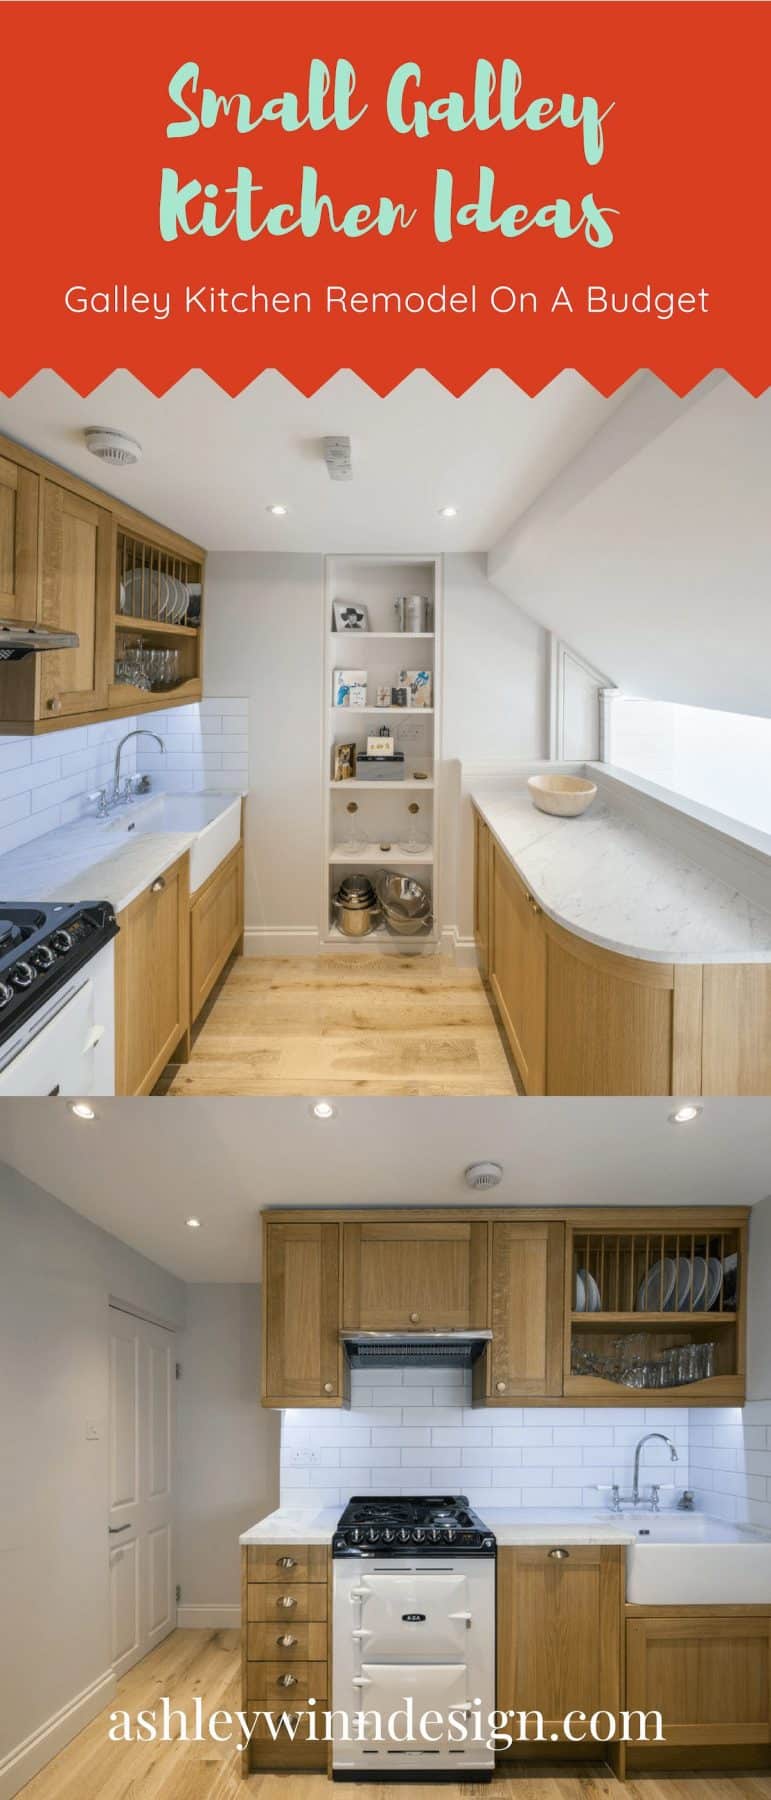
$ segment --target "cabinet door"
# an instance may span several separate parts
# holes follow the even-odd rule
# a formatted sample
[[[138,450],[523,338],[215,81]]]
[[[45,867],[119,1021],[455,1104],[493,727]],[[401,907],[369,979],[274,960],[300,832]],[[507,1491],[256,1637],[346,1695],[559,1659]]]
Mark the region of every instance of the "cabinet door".
[[[517,1067],[527,1094],[540,1095],[545,1093],[546,1062],[546,957],[543,921],[536,903],[523,886],[509,862],[493,844],[492,851],[492,908],[491,985]]]
[[[627,1621],[627,1709],[661,1712],[666,1743],[673,1745],[761,1744],[771,1741],[771,1613],[749,1610],[743,1614],[736,1609],[711,1615],[701,1608],[683,1609],[674,1617],[667,1610]]]
[[[487,1351],[487,1389],[489,1402],[507,1405],[518,1396],[556,1396],[562,1393],[562,1346],[564,1295],[564,1225],[556,1224],[494,1222],[491,1228],[490,1271],[492,1342]]]
[[[492,841],[487,825],[474,809],[474,933],[479,955],[480,972],[486,979],[489,973],[490,947],[491,875]]]
[[[703,972],[703,1055],[701,1092],[706,1095],[771,1096],[771,966],[767,964],[705,966]],[[676,1092],[685,1092],[685,1087],[679,1085]]]
[[[339,1338],[340,1310],[340,1227],[335,1223],[273,1223],[266,1221],[264,1237],[263,1405],[279,1406],[340,1405],[343,1397],[343,1356]]]
[[[486,1263],[487,1225],[467,1223],[375,1223],[344,1225],[344,1322],[347,1327],[368,1330],[462,1328],[486,1325]]]
[[[243,930],[243,846],[239,844],[195,895],[191,908],[191,1021],[195,1020],[234,948],[239,943]]]
[[[584,1546],[561,1547],[557,1539],[553,1546],[499,1550],[497,1573],[497,1708],[541,1712],[547,1732],[563,1735],[563,1720],[570,1711],[581,1710],[589,1716],[599,1710],[608,1710],[617,1717],[622,1703],[622,1616],[624,1585],[624,1551],[622,1547]]]
[[[104,710],[107,706],[111,670],[115,603],[114,588],[114,524],[110,512],[50,482],[43,483],[43,523],[40,619],[47,626],[76,632],[79,639],[78,648],[47,652],[40,660],[40,702],[42,718]]]
[[[37,615],[37,546],[39,481],[36,475],[0,455],[0,618],[34,621]]]
[[[672,965],[644,962],[598,948],[547,922],[548,947],[547,1038],[547,1090],[550,1095],[671,1095],[674,1047],[674,971]],[[676,1091],[699,1091],[689,1084]]]
[[[137,1095],[150,1093],[189,1023],[189,885],[187,854],[156,880],[119,915],[120,932],[116,942],[116,1094]]]

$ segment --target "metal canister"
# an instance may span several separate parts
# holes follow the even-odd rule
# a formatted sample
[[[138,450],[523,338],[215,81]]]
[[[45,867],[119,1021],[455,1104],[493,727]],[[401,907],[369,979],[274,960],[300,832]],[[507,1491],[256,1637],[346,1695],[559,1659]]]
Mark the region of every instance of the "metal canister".
[[[431,628],[431,602],[428,596],[420,595],[407,595],[405,613],[406,619],[405,629],[409,632],[413,633],[428,632]]]

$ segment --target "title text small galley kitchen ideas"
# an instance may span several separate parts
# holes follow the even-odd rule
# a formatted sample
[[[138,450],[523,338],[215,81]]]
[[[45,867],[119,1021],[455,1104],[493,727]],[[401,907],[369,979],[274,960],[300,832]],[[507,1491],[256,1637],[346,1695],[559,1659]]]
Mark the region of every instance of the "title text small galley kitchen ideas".
[[[354,240],[372,233],[386,237],[425,223],[426,204],[412,195],[351,198],[324,191],[316,165],[297,162],[293,195],[273,195],[260,177],[265,170],[238,163],[224,187],[199,168],[193,173],[164,165],[160,180],[159,229],[164,242],[199,233],[212,238],[233,232],[243,242],[262,235],[315,237],[325,230]],[[515,132],[542,134],[555,126],[579,139],[581,163],[590,171],[602,161],[605,149],[605,122],[614,105],[590,95],[528,95],[523,70],[508,56],[497,65],[481,57],[472,67],[467,92],[432,93],[430,78],[415,61],[402,62],[390,75],[383,98],[384,117],[394,134],[419,140],[437,137],[445,144],[471,129],[492,145]],[[313,57],[303,93],[288,90],[260,101],[241,91],[224,96],[205,84],[197,61],[182,62],[167,86],[174,113],[166,125],[166,138],[179,141],[218,129],[247,137],[264,127],[277,126],[284,134],[354,132],[370,114],[373,102],[361,93],[355,65],[343,57],[331,64]],[[452,169],[439,165],[433,170],[430,202],[432,235],[438,243],[449,243],[465,228],[513,239],[536,227],[550,231],[560,240],[579,236],[592,247],[603,248],[613,243],[612,219],[619,209],[601,202],[592,189],[569,197],[565,193],[528,196],[507,191],[489,159],[478,166],[473,192],[462,192]]]

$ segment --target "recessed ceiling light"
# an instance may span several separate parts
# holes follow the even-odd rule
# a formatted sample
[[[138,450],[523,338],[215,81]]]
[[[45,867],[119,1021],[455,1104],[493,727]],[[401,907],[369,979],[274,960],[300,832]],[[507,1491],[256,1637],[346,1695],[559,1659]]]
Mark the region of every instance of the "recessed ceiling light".
[[[446,519],[450,519],[457,516],[457,507],[450,505],[440,508],[440,516]]]
[[[266,509],[272,516],[282,517],[287,515],[288,509],[285,505],[279,503],[269,505]]]
[[[195,1230],[199,1229],[201,1226],[201,1221],[196,1217],[190,1217],[186,1219],[186,1224],[188,1228]]]
[[[77,1102],[71,1104],[69,1109],[73,1115],[79,1119],[89,1121],[94,1120],[96,1116],[95,1110],[87,1102]]]
[[[689,1123],[694,1121],[702,1114],[703,1110],[701,1106],[693,1104],[685,1104],[669,1115],[669,1122],[677,1125]]]
[[[313,1116],[321,1120],[326,1120],[330,1119],[336,1115],[336,1109],[331,1103],[321,1100],[312,1105],[311,1109]]]

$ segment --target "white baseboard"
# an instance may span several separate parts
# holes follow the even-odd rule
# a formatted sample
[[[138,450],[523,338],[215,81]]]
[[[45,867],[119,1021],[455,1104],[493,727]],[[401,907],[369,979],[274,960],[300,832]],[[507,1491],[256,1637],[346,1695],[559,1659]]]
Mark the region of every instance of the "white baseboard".
[[[450,956],[458,967],[470,968],[477,967],[479,959],[475,938],[461,936],[458,927],[454,925],[442,929],[440,947],[443,954]]]
[[[239,1628],[241,1621],[240,1605],[236,1603],[232,1605],[180,1605],[177,1609],[177,1627],[181,1629],[224,1629]]]
[[[244,956],[284,957],[302,955],[318,955],[320,948],[320,935],[318,929],[309,927],[288,927],[250,926],[245,928],[243,936]]]
[[[48,1719],[0,1762],[0,1800],[9,1800],[107,1706],[116,1691],[116,1680],[113,1670],[105,1672],[71,1701]]]

